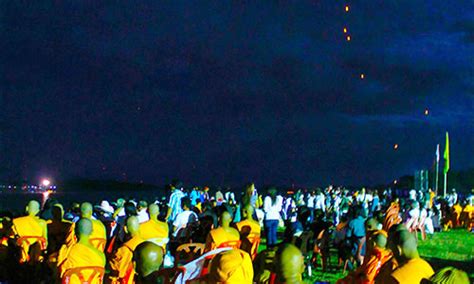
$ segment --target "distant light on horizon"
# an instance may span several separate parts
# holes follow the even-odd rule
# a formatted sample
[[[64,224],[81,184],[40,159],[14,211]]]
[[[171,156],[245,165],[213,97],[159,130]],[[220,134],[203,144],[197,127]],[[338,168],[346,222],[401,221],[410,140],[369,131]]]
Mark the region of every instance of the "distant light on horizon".
[[[429,114],[429,110],[427,109],[425,109],[424,114],[427,116]]]
[[[347,41],[351,41],[351,36],[349,34],[346,38]]]
[[[343,31],[345,33],[347,33],[348,29],[347,31],[347,28],[344,28]]]
[[[397,150],[399,146],[398,144],[394,144],[393,149]]]
[[[361,79],[364,79],[365,78],[365,74],[363,73],[361,73],[360,76]]]
[[[347,6],[346,4],[345,8],[345,12],[349,12],[349,8],[350,9],[348,4]]]
[[[41,183],[43,186],[48,187],[51,183],[52,182],[48,179],[43,179]]]

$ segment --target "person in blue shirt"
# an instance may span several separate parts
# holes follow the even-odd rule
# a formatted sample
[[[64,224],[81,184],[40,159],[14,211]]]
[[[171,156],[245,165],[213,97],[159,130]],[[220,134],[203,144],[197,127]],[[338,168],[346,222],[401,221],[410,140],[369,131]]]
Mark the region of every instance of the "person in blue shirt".
[[[175,185],[171,185],[171,189],[172,191],[168,205],[168,210],[166,218],[167,221],[172,223],[175,219],[177,215],[183,211],[182,207],[181,206],[181,199],[186,196],[182,190],[181,185],[180,183],[176,183]]]
[[[352,250],[352,254],[361,265],[363,260],[363,256],[365,253],[365,239],[366,235],[365,224],[366,219],[365,212],[363,208],[359,207],[356,211],[356,217],[348,223],[348,227],[346,233],[346,238],[351,244]]]

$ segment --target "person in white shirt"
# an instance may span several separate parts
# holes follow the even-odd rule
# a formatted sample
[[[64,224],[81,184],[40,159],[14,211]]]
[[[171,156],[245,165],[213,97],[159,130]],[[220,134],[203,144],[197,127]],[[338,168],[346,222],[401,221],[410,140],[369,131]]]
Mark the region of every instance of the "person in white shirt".
[[[265,223],[264,221],[267,238],[267,247],[272,247],[276,245],[277,241],[277,231],[280,218],[280,212],[282,209],[283,198],[277,194],[276,188],[272,187],[268,190],[269,195],[265,197],[264,201]]]
[[[173,223],[173,236],[176,237],[179,230],[187,227],[188,223],[198,221],[198,217],[196,213],[190,210],[190,205],[191,203],[189,197],[185,197],[181,199],[181,204],[183,211],[177,215]]]
[[[325,200],[325,196],[324,195],[321,191],[322,190],[318,188],[316,192],[315,202],[314,207],[315,210],[319,209],[323,211],[324,212],[326,212]]]
[[[148,205],[146,201],[141,201],[138,203],[137,214],[139,215],[137,215],[139,223],[143,223],[149,220],[149,216],[147,211]]]

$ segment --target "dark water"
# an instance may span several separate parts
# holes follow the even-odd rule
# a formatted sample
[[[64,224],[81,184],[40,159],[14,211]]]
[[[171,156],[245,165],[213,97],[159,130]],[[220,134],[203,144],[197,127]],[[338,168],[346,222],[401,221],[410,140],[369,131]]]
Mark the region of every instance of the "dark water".
[[[112,191],[107,191],[83,192],[80,191],[60,192],[51,193],[50,198],[55,198],[67,209],[72,202],[83,202],[87,201],[98,205],[102,200],[113,201],[117,200],[119,198],[126,198],[143,199],[149,201],[155,200],[161,198],[165,195],[165,192],[160,190],[152,191]],[[0,211],[6,211],[23,212],[28,201],[33,199],[43,202],[43,195],[40,193],[16,192],[0,192]]]

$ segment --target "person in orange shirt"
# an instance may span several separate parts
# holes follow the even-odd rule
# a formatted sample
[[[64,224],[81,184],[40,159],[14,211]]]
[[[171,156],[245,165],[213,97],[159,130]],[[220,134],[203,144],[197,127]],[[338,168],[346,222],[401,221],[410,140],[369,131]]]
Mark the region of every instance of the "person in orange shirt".
[[[226,242],[232,241],[236,241],[240,240],[240,235],[238,231],[234,228],[230,227],[230,224],[232,220],[232,215],[226,211],[221,214],[220,221],[221,227],[211,230],[207,236],[206,245],[205,251],[207,252],[217,248],[222,244]]]
[[[384,231],[378,231],[374,233],[369,241],[373,244],[371,246],[372,248],[370,254],[364,259],[364,263],[353,272],[344,278],[337,281],[337,284],[354,283],[362,283],[366,284],[370,283],[374,283],[375,278],[379,272],[381,267],[388,261],[392,258],[392,252],[386,248],[387,240],[387,233]]]
[[[92,223],[93,228],[92,230],[92,234],[89,239],[92,245],[101,251],[105,251],[106,233],[106,229],[102,222],[98,220],[92,219],[93,208],[91,203],[86,202],[82,203],[80,208],[81,212],[81,218],[89,219]],[[66,245],[69,247],[76,243],[77,239],[74,233],[75,229],[75,224],[73,223],[69,231],[68,235],[66,239]]]
[[[159,210],[159,206],[153,203],[148,206],[149,220],[145,222],[140,224],[140,230],[141,236],[145,241],[150,241],[164,248],[165,250],[167,244],[169,240],[169,228],[167,223],[158,220]]]
[[[249,204],[242,209],[242,216],[245,219],[235,224],[237,229],[241,235],[242,237],[246,237],[251,234],[254,235],[260,236],[261,232],[261,228],[259,223],[253,219],[254,207]]]
[[[387,279],[383,279],[380,283],[404,283],[409,284],[419,283],[424,279],[428,279],[435,273],[428,262],[420,258],[417,248],[417,241],[414,235],[406,229],[401,229],[399,230],[391,231],[388,242],[389,246],[393,253],[399,265],[391,274]]]
[[[95,248],[90,242],[90,236],[92,235],[93,225],[90,219],[82,218],[77,223],[75,227],[75,231],[78,241],[70,247],[63,246],[59,252],[58,261],[59,274],[62,279],[64,277],[68,270],[83,267],[97,267],[104,268],[106,260],[103,252]],[[71,282],[67,283],[75,284],[84,283],[77,277],[71,277]],[[92,275],[92,271],[87,270],[82,273],[82,274],[86,280]],[[96,284],[102,283],[101,279],[95,278],[89,283]]]
[[[26,208],[27,216],[17,218],[13,219],[13,224],[12,229],[14,237],[18,238],[27,237],[33,237],[44,238],[41,242],[39,239],[31,238],[27,238],[20,244],[21,250],[21,257],[20,262],[37,261],[43,260],[42,259],[40,251],[45,250],[47,246],[48,233],[46,221],[36,216],[40,210],[40,203],[35,200],[30,200]],[[35,248],[31,250],[31,252],[29,248]]]
[[[125,230],[129,233],[130,239],[121,246],[116,252],[110,261],[111,275],[113,277],[118,277],[122,283],[134,283],[134,275],[135,273],[132,261],[134,251],[137,246],[144,241],[140,234],[140,230],[139,221],[136,216],[132,216],[127,219]]]
[[[397,198],[394,202],[392,202],[390,206],[387,210],[385,214],[385,219],[383,223],[383,230],[388,232],[393,225],[395,225],[399,224],[402,220],[399,215],[400,210],[400,206]]]

